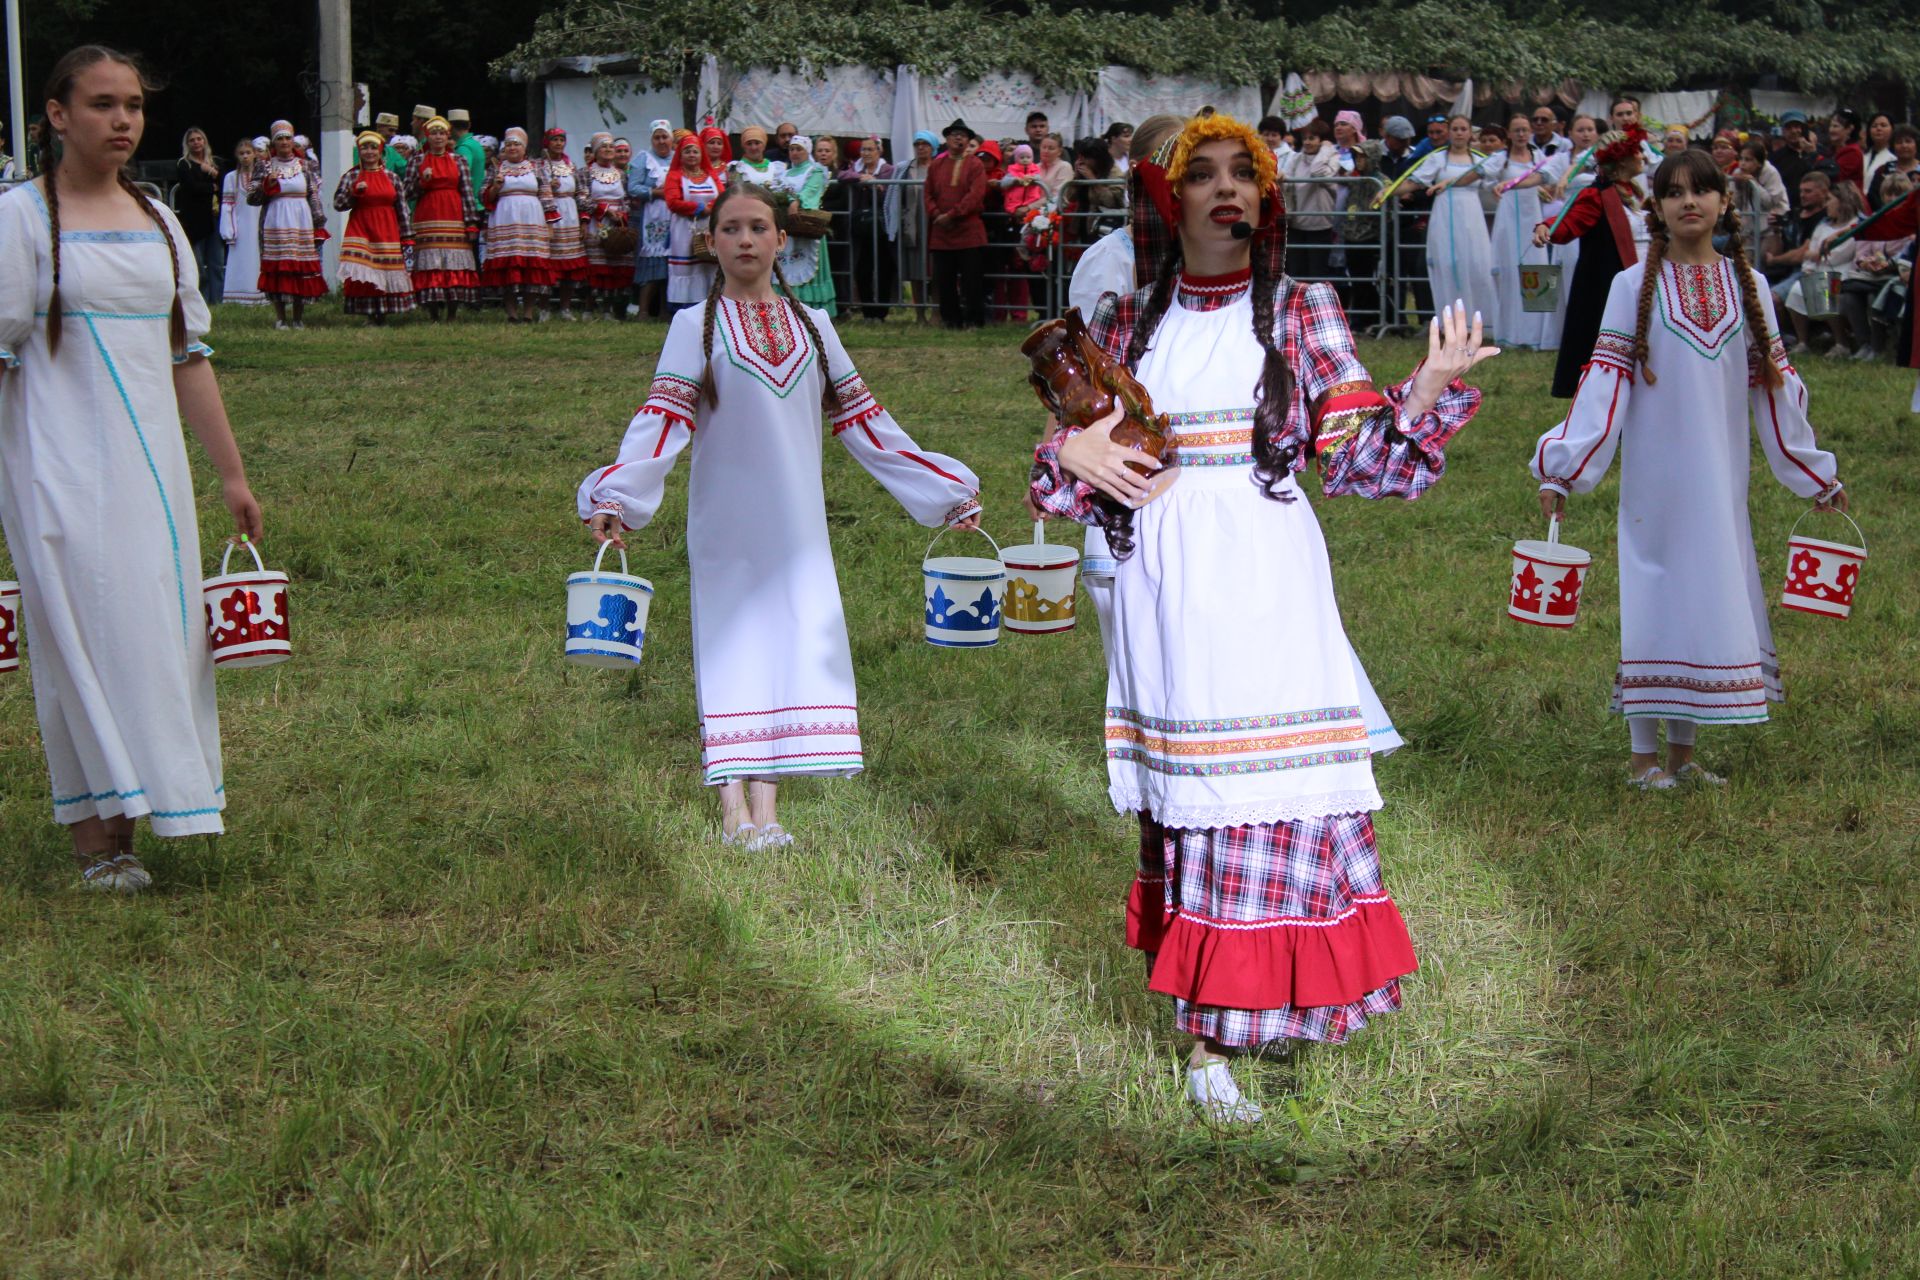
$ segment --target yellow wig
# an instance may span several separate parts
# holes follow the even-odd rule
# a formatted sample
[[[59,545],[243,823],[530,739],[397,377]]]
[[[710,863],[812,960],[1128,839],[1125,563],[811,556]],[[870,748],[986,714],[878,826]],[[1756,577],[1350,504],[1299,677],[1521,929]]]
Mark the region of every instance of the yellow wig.
[[[1189,161],[1194,151],[1201,146],[1221,140],[1239,141],[1246,146],[1252,158],[1259,192],[1264,197],[1274,192],[1278,182],[1277,161],[1273,152],[1257,132],[1239,120],[1207,109],[1193,119],[1174,137],[1165,167],[1169,186],[1176,190],[1182,181]]]

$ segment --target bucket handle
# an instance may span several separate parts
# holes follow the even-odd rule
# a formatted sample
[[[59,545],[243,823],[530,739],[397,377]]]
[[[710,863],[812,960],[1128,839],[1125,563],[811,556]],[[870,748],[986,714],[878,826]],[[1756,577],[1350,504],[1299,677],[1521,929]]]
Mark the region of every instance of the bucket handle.
[[[236,546],[245,546],[253,558],[257,571],[265,573],[264,564],[255,544],[247,537],[243,535],[238,541],[229,540],[220,565],[220,576],[227,576],[230,558]]]
[[[1033,545],[1037,546],[1045,544],[1045,540],[1044,520],[1034,520],[1033,539]]]
[[[592,572],[598,574],[601,570],[601,563],[607,551],[615,545],[612,539],[608,539],[600,544],[599,549],[594,561]],[[628,570],[626,552],[624,548],[619,548],[620,571],[623,576],[631,576]]]
[[[1550,519],[1547,540],[1549,545],[1559,545],[1562,520],[1561,515],[1555,514]]]
[[[929,544],[926,552],[923,556],[923,561],[931,556],[932,549],[946,533],[952,531],[951,528],[942,528]],[[983,527],[975,529],[993,545],[996,553],[996,558],[1000,556],[1001,549],[999,545]]]
[[[1848,513],[1835,507],[1832,513],[1841,515],[1854,530],[1860,546],[1864,552],[1867,548],[1864,535],[1857,524]],[[1819,508],[1809,508],[1801,514],[1790,531],[1790,539],[1796,534],[1802,522],[1809,516],[1817,513]]]

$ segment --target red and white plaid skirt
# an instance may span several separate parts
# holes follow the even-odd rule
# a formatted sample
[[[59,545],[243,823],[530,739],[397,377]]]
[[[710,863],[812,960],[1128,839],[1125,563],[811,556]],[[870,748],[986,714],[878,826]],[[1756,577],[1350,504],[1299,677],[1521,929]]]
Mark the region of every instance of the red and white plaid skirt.
[[[1148,953],[1151,990],[1174,996],[1178,1029],[1229,1046],[1247,1047],[1287,1038],[1339,1043],[1365,1026],[1369,1016],[1401,1008],[1400,979],[1418,968],[1407,929],[1382,881],[1371,815],[1360,813],[1290,822],[1209,829],[1165,828],[1142,813],[1139,871],[1127,905],[1127,945]]]

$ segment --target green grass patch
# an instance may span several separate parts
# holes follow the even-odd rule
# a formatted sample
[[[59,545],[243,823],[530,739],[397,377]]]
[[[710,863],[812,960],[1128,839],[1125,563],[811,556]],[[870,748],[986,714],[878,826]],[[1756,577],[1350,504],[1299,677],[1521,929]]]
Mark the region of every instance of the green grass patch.
[[[1539,524],[1524,459],[1564,406],[1546,397],[1550,357],[1506,355],[1485,369],[1486,407],[1453,446],[1448,478],[1419,504],[1319,502],[1349,633],[1411,746],[1380,764],[1382,859],[1423,961],[1406,1006],[1343,1049],[1241,1067],[1272,1119],[1234,1136],[1197,1127],[1178,1093],[1180,1043],[1120,934],[1134,833],[1107,805],[1099,745],[1103,674],[1095,628],[959,653],[921,643],[918,565],[927,537],[842,450],[828,450],[827,494],[864,715],[868,773],[782,789],[795,849],[755,856],[723,849],[699,769],[687,619],[683,474],[630,559],[657,587],[645,665],[628,675],[568,668],[558,654],[564,575],[591,559],[571,505],[578,478],[610,457],[652,371],[661,325],[506,326],[493,317],[369,330],[324,308],[305,334],[273,333],[264,314],[223,308],[214,330],[221,379],[268,520],[267,557],[294,574],[295,662],[220,677],[231,835],[141,845],[159,887],[133,902],[81,894],[52,824],[26,679],[0,680],[0,831],[16,853],[0,865],[0,1274],[27,1276],[1887,1276],[1920,1274],[1920,946],[1920,659],[1909,372],[1814,362],[1806,371],[1822,441],[1837,450],[1873,549],[1852,621],[1774,614],[1791,700],[1767,727],[1703,733],[1702,759],[1734,779],[1725,793],[1628,794],[1624,727],[1603,711],[1618,642],[1612,483],[1574,506],[1566,537],[1596,553],[1585,617],[1565,636],[1503,620],[1507,546]],[[964,335],[848,321],[843,330],[869,384],[920,442],[978,470],[993,532],[1020,540],[1018,504],[1038,417],[1012,329]],[[1797,502],[1756,467],[1753,509],[1764,578],[1775,588]],[[1382,381],[1405,375],[1417,348],[1391,341],[1362,346]],[[203,531],[225,528],[210,470],[200,467]]]

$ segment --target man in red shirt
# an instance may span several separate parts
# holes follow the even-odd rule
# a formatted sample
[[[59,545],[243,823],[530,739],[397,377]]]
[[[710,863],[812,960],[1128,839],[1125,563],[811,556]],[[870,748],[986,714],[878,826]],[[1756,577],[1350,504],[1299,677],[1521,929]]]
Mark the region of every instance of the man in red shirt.
[[[946,149],[931,162],[924,185],[930,255],[943,326],[952,329],[979,327],[986,323],[985,270],[986,231],[981,215],[987,184],[986,169],[980,160],[967,154],[967,144],[978,136],[959,118],[945,129]]]

